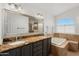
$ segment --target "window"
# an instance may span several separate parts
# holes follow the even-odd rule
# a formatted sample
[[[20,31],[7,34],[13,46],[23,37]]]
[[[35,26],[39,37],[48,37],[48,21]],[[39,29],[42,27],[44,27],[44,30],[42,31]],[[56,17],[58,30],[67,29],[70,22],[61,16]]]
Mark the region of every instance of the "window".
[[[63,19],[58,19],[56,22],[57,25],[73,25],[74,23],[74,22],[73,18],[61,18]]]
[[[74,19],[72,18],[61,18],[63,19],[58,19],[56,22],[56,32],[59,33],[75,33],[75,26]]]

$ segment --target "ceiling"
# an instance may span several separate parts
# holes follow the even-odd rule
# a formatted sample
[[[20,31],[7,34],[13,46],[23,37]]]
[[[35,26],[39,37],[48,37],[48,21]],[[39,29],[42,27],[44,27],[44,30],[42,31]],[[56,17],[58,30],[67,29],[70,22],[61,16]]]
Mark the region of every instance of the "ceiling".
[[[79,4],[77,3],[25,3],[21,4],[23,7],[27,9],[27,7],[30,8],[39,10],[44,11],[55,16],[60,14],[64,12],[79,6]]]

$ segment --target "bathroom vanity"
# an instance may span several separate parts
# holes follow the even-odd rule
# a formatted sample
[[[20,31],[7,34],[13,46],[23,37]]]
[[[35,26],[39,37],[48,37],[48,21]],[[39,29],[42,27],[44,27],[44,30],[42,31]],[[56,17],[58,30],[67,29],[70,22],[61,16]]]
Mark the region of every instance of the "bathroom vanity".
[[[3,56],[46,56],[50,54],[51,44],[51,37],[50,36],[46,37],[48,36],[37,36],[33,37],[29,37],[22,40],[25,41],[29,44],[24,44],[20,45],[22,44],[18,45],[8,45],[10,44],[2,45],[0,47],[0,55]]]
[[[43,19],[38,18],[40,19],[34,17],[34,16],[29,15],[15,11],[10,10],[6,9],[3,9],[3,15],[4,13],[3,17],[2,22],[3,31],[2,29],[2,34],[3,42],[1,46],[0,44],[0,55],[3,56],[46,56],[50,54],[51,44],[51,36],[49,35],[47,36],[41,35],[44,34],[44,28]]]
[[[57,56],[66,56],[67,54],[68,49],[69,45],[68,46],[69,42],[64,38],[61,38],[55,37],[51,39],[51,54]]]

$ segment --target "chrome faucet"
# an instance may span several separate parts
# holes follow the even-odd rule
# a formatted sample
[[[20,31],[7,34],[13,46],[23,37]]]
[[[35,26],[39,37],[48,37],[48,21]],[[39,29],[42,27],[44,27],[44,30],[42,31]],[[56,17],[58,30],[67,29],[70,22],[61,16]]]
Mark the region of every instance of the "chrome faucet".
[[[16,36],[16,41],[18,41],[18,36]]]

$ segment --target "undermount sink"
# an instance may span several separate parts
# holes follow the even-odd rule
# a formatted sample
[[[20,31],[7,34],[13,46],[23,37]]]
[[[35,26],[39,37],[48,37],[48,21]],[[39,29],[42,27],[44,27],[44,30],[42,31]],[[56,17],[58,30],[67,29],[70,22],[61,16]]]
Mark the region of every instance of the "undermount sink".
[[[18,45],[27,44],[29,44],[25,42],[27,41],[18,41],[14,42],[8,44],[10,45]]]

